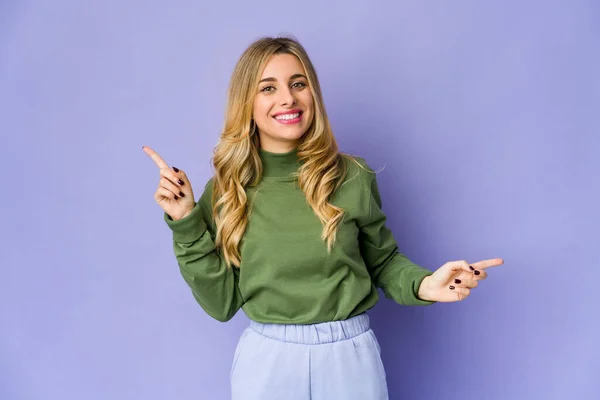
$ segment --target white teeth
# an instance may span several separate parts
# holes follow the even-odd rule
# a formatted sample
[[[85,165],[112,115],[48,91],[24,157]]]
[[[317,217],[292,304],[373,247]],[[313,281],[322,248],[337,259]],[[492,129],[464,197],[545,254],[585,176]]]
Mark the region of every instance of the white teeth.
[[[275,119],[280,120],[291,120],[299,117],[300,115],[300,113],[296,113],[292,114],[286,114],[280,115],[275,117]]]

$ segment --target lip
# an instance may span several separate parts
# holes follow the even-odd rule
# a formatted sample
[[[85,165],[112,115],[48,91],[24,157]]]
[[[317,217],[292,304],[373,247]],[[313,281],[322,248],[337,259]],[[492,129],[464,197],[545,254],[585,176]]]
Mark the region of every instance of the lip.
[[[293,110],[289,110],[275,113],[274,115],[273,113],[273,118],[274,118],[281,115],[291,114],[298,113],[302,114],[303,112],[302,110],[298,109],[291,109]]]
[[[273,118],[277,123],[285,125],[295,125],[300,123],[303,119],[303,111],[299,109],[295,109],[293,110],[276,113],[273,117]],[[291,119],[278,119],[275,117],[282,115],[296,114],[297,113],[298,113],[298,117]]]

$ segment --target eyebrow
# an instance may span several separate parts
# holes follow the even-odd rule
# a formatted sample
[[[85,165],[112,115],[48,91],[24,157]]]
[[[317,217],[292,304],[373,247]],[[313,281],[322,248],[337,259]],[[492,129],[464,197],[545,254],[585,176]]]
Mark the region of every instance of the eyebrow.
[[[259,83],[266,82],[274,82],[278,81],[276,79],[272,77],[267,77],[269,78],[265,78],[259,81]],[[298,78],[303,78],[307,79],[305,75],[301,74],[297,73],[299,74],[295,74],[290,77],[289,80],[292,80]]]

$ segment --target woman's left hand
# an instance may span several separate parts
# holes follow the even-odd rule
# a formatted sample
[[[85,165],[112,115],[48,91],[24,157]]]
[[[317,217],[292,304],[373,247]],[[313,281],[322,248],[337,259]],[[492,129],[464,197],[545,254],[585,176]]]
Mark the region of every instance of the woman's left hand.
[[[468,297],[472,289],[477,287],[479,281],[487,278],[486,268],[502,265],[505,262],[499,258],[494,258],[470,264],[465,261],[454,261],[448,262],[442,266],[431,275],[426,277],[422,282],[419,288],[418,297],[423,300],[441,302],[453,302],[460,301]]]

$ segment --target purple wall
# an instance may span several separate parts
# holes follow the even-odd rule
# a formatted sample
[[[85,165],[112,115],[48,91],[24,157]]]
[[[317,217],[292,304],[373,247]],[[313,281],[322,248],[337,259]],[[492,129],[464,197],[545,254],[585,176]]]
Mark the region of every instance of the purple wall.
[[[328,110],[342,150],[364,156],[374,168],[387,167],[378,177],[389,222],[404,252],[416,262],[433,270],[449,260],[501,257],[505,260],[466,302],[411,309],[383,299],[370,315],[383,349],[392,399],[600,399],[598,286],[600,134],[600,9],[594,1],[481,2],[475,1],[347,2],[241,2],[155,1],[44,1],[0,2],[0,115],[3,209],[0,292],[0,398],[4,400],[70,399],[228,399],[228,375],[234,347],[247,319],[241,312],[226,325],[213,320],[200,309],[180,276],[171,247],[171,235],[152,196],[158,183],[158,170],[140,147],[149,144],[171,164],[187,171],[198,195],[211,173],[209,161],[222,124],[228,80],[239,55],[254,38],[290,31],[304,43],[320,75]]]

